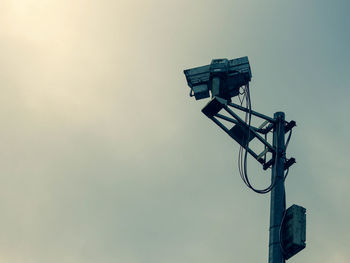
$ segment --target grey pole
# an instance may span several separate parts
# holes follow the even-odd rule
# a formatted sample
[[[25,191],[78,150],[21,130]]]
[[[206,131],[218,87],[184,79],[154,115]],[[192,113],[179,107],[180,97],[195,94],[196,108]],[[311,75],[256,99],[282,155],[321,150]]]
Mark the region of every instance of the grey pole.
[[[271,191],[270,212],[269,244],[269,263],[284,263],[285,261],[282,253],[280,241],[280,229],[283,217],[285,210],[285,198],[284,175],[284,163],[285,141],[285,130],[284,126],[285,114],[282,112],[275,112],[274,117],[277,121],[274,128],[273,135],[273,146],[276,147],[276,156],[275,163],[272,167],[272,176],[271,180],[275,185]]]

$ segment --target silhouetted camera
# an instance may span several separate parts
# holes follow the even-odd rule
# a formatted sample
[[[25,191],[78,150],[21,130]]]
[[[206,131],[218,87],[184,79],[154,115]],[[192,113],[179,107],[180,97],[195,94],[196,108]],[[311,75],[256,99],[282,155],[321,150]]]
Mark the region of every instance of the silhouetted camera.
[[[196,100],[197,100],[209,97],[211,92],[212,97],[216,96],[227,100],[231,100],[231,98],[239,94],[239,88],[248,84],[252,77],[248,57],[243,57],[231,60],[225,59],[213,59],[210,65],[203,66],[190,69],[184,70],[187,82],[191,90],[190,96],[194,96]]]

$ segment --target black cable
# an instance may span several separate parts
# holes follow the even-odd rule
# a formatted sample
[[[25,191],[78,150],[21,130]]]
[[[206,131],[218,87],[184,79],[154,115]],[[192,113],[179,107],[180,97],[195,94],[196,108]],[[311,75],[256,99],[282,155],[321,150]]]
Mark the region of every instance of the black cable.
[[[243,148],[241,145],[239,149],[238,160],[238,168],[241,179],[243,180],[245,184],[247,184],[244,177],[243,164]],[[244,85],[242,88],[242,92],[240,92],[238,98],[239,96],[240,105],[243,106],[243,103],[246,96],[246,88]],[[245,123],[247,119],[247,113],[245,113]],[[240,95],[243,95],[241,100]]]
[[[248,134],[245,152],[244,161],[244,173],[245,181],[246,181],[249,188],[253,190],[253,191],[261,194],[269,192],[271,187],[270,186],[264,189],[257,189],[252,186],[249,179],[247,171],[247,161],[248,151],[247,149],[249,145],[250,132],[251,120],[251,102],[249,86],[246,87],[247,95],[247,100],[246,100],[248,111],[249,109],[248,119],[248,123],[247,121],[248,127]]]
[[[287,148],[292,135],[292,128],[289,132],[289,133],[285,146],[285,152]]]
[[[291,129],[288,136],[287,140],[285,144],[284,159],[286,163],[288,160],[286,157],[286,151],[290,141],[292,134],[292,129]],[[289,172],[289,166],[288,168],[285,175],[284,174],[284,179],[285,181],[287,177]]]
[[[283,255],[287,255],[285,247],[283,243],[282,236],[282,232],[283,224],[285,219],[286,213],[286,194],[284,190],[284,194],[283,198],[284,200],[283,202],[284,206],[284,210],[280,226],[279,231],[279,239],[280,245],[282,252]],[[284,176],[285,178],[288,173],[289,168],[287,171],[287,174]]]
[[[289,172],[289,168],[288,168],[285,175],[284,176],[284,181],[287,177]]]
[[[194,96],[194,93],[193,88],[191,88],[189,96],[192,97]]]
[[[247,161],[249,141],[250,134],[250,130],[249,128],[248,131],[247,141],[245,147],[244,158],[243,155],[243,148],[241,145],[239,152],[239,156],[238,160],[239,168],[240,175],[244,182],[249,188],[255,192],[260,194],[264,194],[269,192],[272,190],[276,183],[276,177],[272,183],[271,181],[271,185],[264,189],[257,189],[252,186],[249,179],[247,171]],[[246,112],[245,117],[245,123],[249,126],[247,127],[250,128],[251,125],[251,103],[249,86],[248,84],[245,88],[246,108],[248,108],[248,112]],[[242,102],[240,99],[241,104],[242,106]],[[276,164],[275,167],[276,169]]]

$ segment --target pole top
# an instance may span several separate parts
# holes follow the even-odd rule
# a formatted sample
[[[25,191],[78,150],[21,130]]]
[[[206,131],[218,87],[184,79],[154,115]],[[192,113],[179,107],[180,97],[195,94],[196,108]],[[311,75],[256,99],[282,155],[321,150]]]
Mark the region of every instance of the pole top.
[[[275,111],[274,116],[275,119],[280,118],[284,119],[285,117],[285,113],[283,112],[276,112]]]

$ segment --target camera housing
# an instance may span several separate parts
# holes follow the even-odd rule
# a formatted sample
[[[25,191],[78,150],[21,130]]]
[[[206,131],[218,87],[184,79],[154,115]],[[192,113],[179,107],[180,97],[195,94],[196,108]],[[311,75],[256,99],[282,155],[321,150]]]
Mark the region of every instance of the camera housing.
[[[210,97],[210,92],[212,97],[216,96],[224,99],[229,100],[239,94],[239,88],[249,83],[252,77],[248,57],[243,57],[230,60],[225,58],[223,59],[213,59],[211,64],[203,66],[185,70],[184,71],[188,85],[191,90],[190,96],[194,96],[196,100],[198,100]]]

